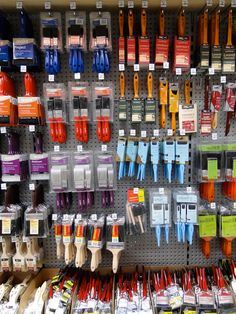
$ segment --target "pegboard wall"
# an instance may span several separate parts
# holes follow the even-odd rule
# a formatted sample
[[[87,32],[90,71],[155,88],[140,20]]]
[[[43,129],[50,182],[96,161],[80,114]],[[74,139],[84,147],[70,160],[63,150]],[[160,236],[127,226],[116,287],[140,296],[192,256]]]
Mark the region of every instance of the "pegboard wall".
[[[176,242],[173,224],[170,233],[170,242],[167,246],[162,238],[161,248],[157,248],[154,229],[150,229],[148,216],[148,232],[140,236],[126,236],[126,248],[121,257],[120,264],[125,265],[142,264],[147,265],[204,264],[216,262],[222,257],[219,239],[213,240],[211,258],[207,261],[201,252],[200,241],[197,235],[196,227],[193,246]],[[118,122],[118,110],[117,101],[119,97],[118,41],[118,12],[112,12],[112,41],[113,50],[110,55],[111,69],[110,73],[105,75],[105,81],[112,81],[115,88],[115,105],[112,141],[108,145],[108,151],[115,152],[119,129],[124,129],[127,136],[131,128],[135,128],[138,136],[141,130],[147,130],[147,136],[152,136],[153,129],[159,129],[158,120],[157,124],[149,124],[131,125],[130,122],[122,123]],[[89,213],[109,213],[114,212],[125,214],[126,195],[128,187],[144,187],[146,192],[147,209],[148,207],[148,189],[152,187],[168,187],[172,189],[181,186],[175,183],[167,184],[163,177],[163,167],[159,166],[159,183],[153,183],[150,174],[150,170],[147,166],[145,181],[141,183],[134,179],[126,178],[118,182],[118,187],[115,193],[115,208],[102,210],[101,205],[100,193],[95,194],[95,207]],[[55,242],[52,231],[50,237],[44,240],[45,262],[45,267],[60,267],[64,265],[64,260],[57,260]],[[186,185],[197,185],[194,174],[193,163],[196,143],[201,139],[201,135],[192,135],[190,139],[189,149],[190,163],[186,166],[185,181]],[[192,101],[197,103],[199,111],[203,108],[204,98],[204,73],[191,78],[192,86]],[[68,81],[74,81],[74,77],[68,66],[68,54],[65,50],[61,57],[62,71],[55,78],[55,83],[64,83],[67,87]],[[148,34],[151,40],[151,61],[154,61],[154,48],[158,22],[158,12],[148,12]],[[170,82],[179,82],[181,91],[181,102],[184,98],[183,89],[185,74],[178,77],[169,72],[163,73],[159,71],[154,71],[154,97],[158,98],[158,78],[163,74],[167,76]],[[21,133],[21,151],[29,153],[33,151],[33,137],[27,127],[17,127],[17,132]],[[97,74],[92,72],[92,53],[88,51],[85,55],[85,73],[81,75],[81,81],[96,82],[98,78]],[[171,42],[176,31],[176,12],[167,12],[166,21],[166,29]],[[68,127],[68,139],[66,145],[61,145],[61,151],[66,150],[76,151],[79,143],[75,140],[72,122]],[[96,126],[90,124],[90,138],[89,143],[83,146],[85,150],[101,150],[101,145],[96,138]],[[126,67],[125,73],[126,77],[126,97],[130,100],[133,96],[133,68]],[[196,13],[187,12],[187,19],[186,23],[187,33],[194,41],[194,25],[196,25]],[[21,201],[27,203],[31,202],[31,193],[29,189],[29,181],[20,184]],[[148,71],[143,70],[139,72],[140,84],[140,97],[146,98],[147,88],[146,84]],[[44,151],[53,151],[54,144],[50,142],[48,127],[39,127],[44,136]],[[45,72],[35,73],[39,95],[43,98],[42,84],[48,81],[48,76]],[[16,81],[16,85],[19,96],[24,94],[23,85],[23,73],[12,74]],[[39,14],[30,15],[33,23],[36,38],[39,43]],[[102,254],[103,258],[101,266],[111,266],[111,253],[104,249]],[[217,131],[220,136],[224,134],[225,118],[225,113],[221,112]],[[45,200],[54,207],[56,196],[48,192],[48,186],[45,184]],[[12,14],[7,17],[13,26],[14,33],[17,31],[17,16]],[[77,213],[77,195],[73,193],[73,205],[71,212]],[[1,134],[1,153],[6,153],[6,141]],[[134,13],[136,18],[135,25],[139,26],[140,10]],[[236,131],[236,127],[233,123],[229,139],[234,137]],[[219,76],[215,76],[209,80],[219,83]],[[65,44],[64,13],[62,13],[63,19],[63,32]],[[234,81],[236,76],[228,76],[227,81]],[[160,136],[165,135],[166,130],[160,130]],[[88,263],[84,266],[88,267],[91,256],[89,252]],[[167,123],[167,128],[171,127],[169,117]],[[235,246],[232,251],[236,252]],[[42,55],[42,65],[44,59]],[[219,186],[217,191],[221,191]]]

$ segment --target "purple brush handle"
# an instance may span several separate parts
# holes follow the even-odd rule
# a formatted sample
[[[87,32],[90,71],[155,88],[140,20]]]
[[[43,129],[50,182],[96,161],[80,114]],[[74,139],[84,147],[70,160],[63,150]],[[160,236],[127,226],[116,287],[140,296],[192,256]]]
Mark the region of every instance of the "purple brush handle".
[[[82,196],[82,192],[78,192],[78,210],[81,211],[83,210],[83,205]]]
[[[109,194],[110,198],[109,196],[110,200],[110,207],[114,207],[114,192],[113,191],[109,191]]]
[[[43,140],[42,133],[38,132],[35,134],[34,135],[34,149],[36,154],[42,154],[43,152]]]

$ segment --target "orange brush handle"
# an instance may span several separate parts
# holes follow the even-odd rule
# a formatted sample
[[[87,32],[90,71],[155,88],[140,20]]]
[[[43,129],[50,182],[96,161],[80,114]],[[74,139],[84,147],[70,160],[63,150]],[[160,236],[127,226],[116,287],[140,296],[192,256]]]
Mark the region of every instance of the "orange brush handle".
[[[99,120],[97,122],[96,134],[99,141],[102,141],[102,122],[103,121]]]
[[[29,73],[25,73],[24,78],[25,92],[25,96],[28,97],[36,97],[37,95],[37,90],[35,78]]]
[[[88,125],[87,118],[83,118],[85,119],[82,118],[82,137],[84,143],[88,143],[89,139],[89,134]]]
[[[210,257],[210,241],[205,239],[202,239],[202,251],[204,255],[207,259]]]

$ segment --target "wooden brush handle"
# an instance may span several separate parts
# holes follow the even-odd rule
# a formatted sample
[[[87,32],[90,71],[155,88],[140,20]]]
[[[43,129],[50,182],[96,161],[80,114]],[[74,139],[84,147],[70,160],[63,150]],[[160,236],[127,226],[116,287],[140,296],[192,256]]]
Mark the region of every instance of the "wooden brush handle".
[[[227,33],[227,46],[232,46],[232,9],[229,9],[228,14],[228,18]]]
[[[208,44],[208,9],[206,9],[203,14],[203,33],[202,44]]]
[[[135,73],[133,79],[134,94],[134,98],[139,98],[139,77],[138,73]]]
[[[141,14],[141,35],[142,37],[146,37],[147,35],[147,14],[145,9],[142,9]]]
[[[185,17],[185,13],[184,9],[182,9],[179,14],[178,17],[178,36],[179,36],[183,37],[185,34],[185,22],[186,24]]]
[[[185,103],[186,105],[190,105],[190,82],[189,80],[185,80],[184,87]]]
[[[215,46],[219,46],[219,36],[220,20],[220,11],[219,9],[216,13],[215,18],[215,29],[214,40],[214,44]]]
[[[119,11],[119,35],[120,37],[124,37],[124,12],[121,8]]]
[[[134,20],[133,10],[130,9],[128,12],[128,26],[129,36],[131,37],[133,36]]]
[[[114,252],[112,249],[113,258],[112,263],[112,267],[113,273],[117,273],[119,265],[119,261],[121,253],[121,251],[114,250]]]
[[[147,98],[149,99],[153,98],[153,74],[150,72],[149,71],[147,78]]]
[[[161,10],[159,20],[159,34],[160,36],[164,36],[165,32],[165,17],[164,10]]]
[[[124,72],[121,72],[120,75],[119,79],[120,87],[120,97],[125,97],[125,77]]]
[[[211,123],[212,129],[216,130],[215,129],[217,128],[218,124],[218,112],[213,112],[212,116],[212,120]]]

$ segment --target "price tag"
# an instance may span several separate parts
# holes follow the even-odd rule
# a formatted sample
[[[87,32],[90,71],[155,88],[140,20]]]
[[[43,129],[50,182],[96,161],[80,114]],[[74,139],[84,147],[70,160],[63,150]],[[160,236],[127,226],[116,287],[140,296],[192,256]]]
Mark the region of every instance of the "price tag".
[[[134,8],[134,1],[132,0],[128,0],[128,8]]]
[[[183,136],[187,133],[186,132],[185,129],[180,129],[180,135]]]
[[[117,219],[117,213],[113,213],[112,215],[112,219]]]
[[[131,129],[130,132],[131,137],[132,136],[136,136],[136,130],[135,129]]]
[[[226,76],[221,76],[220,80],[222,84],[225,84],[226,82]]]
[[[140,69],[140,68],[139,64],[134,64],[134,71],[139,71]]]
[[[63,216],[63,220],[68,220],[69,219],[69,215],[68,214],[64,214]]]
[[[192,191],[192,187],[187,187],[186,189],[187,193],[191,193]]]
[[[29,125],[29,132],[35,132],[35,125]]]
[[[83,150],[83,146],[81,145],[77,145],[77,152],[82,152]]]
[[[101,146],[101,148],[102,152],[106,152],[107,150],[107,144],[106,146],[105,144]]]
[[[1,183],[1,190],[7,190],[7,186],[6,183]]]
[[[153,132],[153,136],[157,137],[158,135],[159,137],[159,129],[154,129]]]
[[[167,7],[167,0],[161,0],[160,3],[161,8],[163,8]]]
[[[236,7],[236,0],[231,0],[231,7]]]
[[[182,69],[180,68],[176,68],[176,75],[182,75]]]
[[[168,63],[167,61],[163,63],[163,68],[165,69],[169,69],[169,61]]]
[[[149,64],[149,71],[154,71],[155,70],[155,66],[154,63],[150,63],[152,64]]]
[[[98,80],[104,80],[104,73],[98,73]]]
[[[142,0],[142,8],[148,8],[148,1],[146,0]]]
[[[55,77],[54,74],[49,74],[48,77],[48,81],[50,82],[54,82],[55,81]]]
[[[96,221],[97,219],[97,214],[92,214],[90,218],[92,219],[90,220]]]
[[[76,1],[70,1],[70,9],[72,10],[76,10]]]
[[[74,79],[76,80],[80,80],[81,76],[81,73],[74,73]]]
[[[96,0],[96,8],[98,9],[102,9],[102,1],[100,0]]]
[[[225,5],[225,0],[219,0],[219,7],[224,7]]]
[[[218,137],[217,133],[212,133],[212,140],[217,140],[218,138]]]
[[[82,215],[81,214],[77,214],[76,218],[79,220],[83,219],[82,218]]]
[[[139,188],[133,188],[133,194],[138,194],[139,190]]]
[[[173,130],[172,129],[168,129],[167,131],[167,135],[170,136],[174,135],[173,134]]]
[[[58,145],[54,145],[54,152],[60,152],[60,146]]]
[[[34,191],[35,189],[35,184],[34,183],[30,183],[29,185],[29,189],[30,191]]]
[[[159,188],[159,194],[164,194],[164,188]]]
[[[213,5],[213,1],[211,0],[206,0],[206,5],[210,7]]]
[[[184,7],[188,7],[188,0],[182,0],[182,6]]]
[[[233,208],[236,209],[236,202],[233,203]]]
[[[24,237],[23,235],[22,240],[24,243],[28,242],[28,239],[25,235]]]
[[[144,131],[141,131],[141,136],[142,138],[146,138],[147,137],[147,133],[144,129]]]
[[[44,6],[46,10],[50,10],[51,8],[51,2],[49,1],[45,1],[45,2]]]
[[[6,127],[1,127],[0,132],[1,130],[1,134],[6,134],[7,130],[6,131]]]
[[[119,71],[125,71],[125,65],[123,64],[119,64]]]
[[[52,214],[52,220],[55,221],[57,220],[57,214]]]
[[[214,75],[215,73],[215,72],[214,68],[209,68],[209,75]]]
[[[212,209],[216,209],[216,204],[217,203],[213,202],[211,203],[210,204],[210,208]]]
[[[119,136],[124,136],[124,130],[122,129],[120,130],[119,131]]]
[[[118,3],[118,7],[120,8],[124,8],[125,4],[124,0],[119,0]]]
[[[22,9],[23,7],[23,1],[16,1],[16,9]]]
[[[196,68],[191,68],[190,72],[191,74],[192,75],[196,75],[197,73]]]
[[[20,72],[22,73],[26,73],[27,71],[27,66],[25,65],[21,65],[20,68]]]

